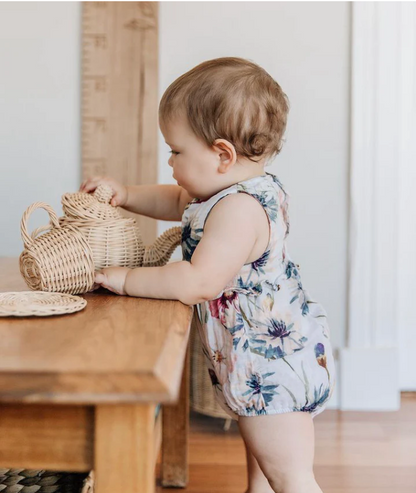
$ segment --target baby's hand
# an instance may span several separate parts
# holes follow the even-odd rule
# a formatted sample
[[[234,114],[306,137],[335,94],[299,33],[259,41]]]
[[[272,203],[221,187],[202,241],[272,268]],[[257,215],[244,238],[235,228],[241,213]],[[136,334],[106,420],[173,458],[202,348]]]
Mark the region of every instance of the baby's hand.
[[[108,268],[105,268],[95,273],[95,283],[117,294],[122,295],[126,295],[125,288],[125,282],[127,275],[131,269],[127,267],[112,267]]]
[[[128,195],[127,187],[122,184],[116,180],[110,177],[102,176],[94,176],[82,182],[79,191],[82,192],[92,192],[100,185],[107,185],[111,187],[113,191],[113,196],[111,202],[111,206],[119,206],[123,207],[127,203],[127,199]]]

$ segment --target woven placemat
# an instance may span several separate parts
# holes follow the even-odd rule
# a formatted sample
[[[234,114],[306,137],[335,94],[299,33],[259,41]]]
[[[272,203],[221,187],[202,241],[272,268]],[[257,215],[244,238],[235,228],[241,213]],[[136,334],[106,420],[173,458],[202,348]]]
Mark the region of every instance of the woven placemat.
[[[62,293],[58,293],[39,291],[23,291],[21,292],[4,292],[0,293],[0,316],[47,316],[73,313],[81,310],[87,305],[87,301],[81,297]]]

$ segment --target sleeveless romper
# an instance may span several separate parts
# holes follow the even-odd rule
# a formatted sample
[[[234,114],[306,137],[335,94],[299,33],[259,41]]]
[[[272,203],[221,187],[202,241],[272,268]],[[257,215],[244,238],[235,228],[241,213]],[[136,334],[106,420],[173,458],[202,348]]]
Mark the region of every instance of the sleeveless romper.
[[[195,198],[186,205],[182,218],[182,253],[184,261],[191,261],[192,255],[202,237],[205,223],[210,212],[217,202],[231,193],[248,193],[262,205],[268,218],[270,235],[269,242],[262,256],[255,261],[243,265],[235,277],[211,300],[196,305],[197,315],[196,320],[214,391],[220,405],[233,419],[243,416],[267,415],[298,411],[309,412],[313,418],[322,412],[331,396],[335,385],[335,367],[326,312],[320,304],[313,300],[302,285],[298,265],[293,262],[286,249],[285,241],[289,231],[288,202],[289,196],[275,174],[266,174],[236,183],[205,200]]]

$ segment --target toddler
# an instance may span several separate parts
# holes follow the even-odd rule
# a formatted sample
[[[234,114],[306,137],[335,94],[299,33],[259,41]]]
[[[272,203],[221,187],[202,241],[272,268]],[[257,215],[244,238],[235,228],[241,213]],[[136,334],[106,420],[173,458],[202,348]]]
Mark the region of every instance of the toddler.
[[[323,411],[334,390],[335,371],[326,310],[312,298],[302,284],[298,265],[293,262],[286,249],[285,241],[289,232],[288,195],[278,177],[264,168],[281,150],[289,106],[287,98],[279,85],[265,70],[249,60],[232,57],[207,60],[175,80],[164,93],[159,106],[159,126],[172,155],[168,161],[178,185],[157,185],[125,186],[108,177],[93,177],[82,183],[80,191],[91,192],[102,182],[111,185],[114,191],[112,205],[161,220],[182,221],[182,260],[160,267],[130,268],[109,268],[96,273],[95,283],[121,295],[179,300],[185,304],[195,305],[199,322],[198,327],[214,392],[221,406],[237,421],[246,447],[248,471],[248,493],[317,493],[322,491],[313,476],[314,436],[313,418]]]

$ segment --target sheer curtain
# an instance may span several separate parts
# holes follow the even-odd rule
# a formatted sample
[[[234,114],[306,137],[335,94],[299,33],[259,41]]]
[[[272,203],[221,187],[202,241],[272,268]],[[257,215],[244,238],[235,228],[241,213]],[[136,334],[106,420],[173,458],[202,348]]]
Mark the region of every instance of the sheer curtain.
[[[400,59],[401,65],[400,88],[400,147],[399,174],[398,257],[397,313],[399,357],[399,381],[400,389],[416,391],[416,312],[415,308],[416,248],[416,80],[416,2],[411,2],[401,3],[401,44]]]
[[[351,146],[349,280],[348,330],[346,344],[340,353],[341,409],[372,410],[396,410],[400,405],[400,389],[416,389],[416,360],[413,356],[416,349],[416,317],[412,306],[413,280],[416,275],[416,206],[415,197],[416,137],[415,72],[416,48],[415,41],[416,19],[416,4],[412,2],[353,2],[351,93]]]

